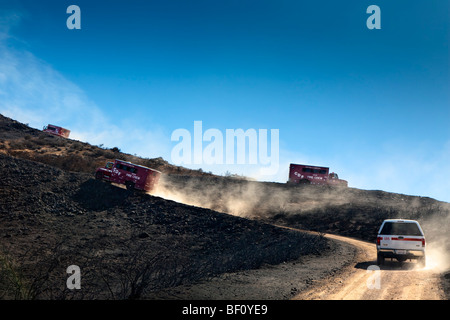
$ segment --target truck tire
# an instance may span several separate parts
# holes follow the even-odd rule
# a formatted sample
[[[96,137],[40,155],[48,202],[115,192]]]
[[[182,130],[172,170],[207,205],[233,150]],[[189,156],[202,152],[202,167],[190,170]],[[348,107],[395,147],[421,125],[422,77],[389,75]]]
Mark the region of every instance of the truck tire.
[[[127,190],[134,190],[135,186],[135,183],[134,183],[130,181],[126,181],[125,184]]]
[[[382,254],[378,253],[377,254],[377,265],[382,266],[380,265],[384,265],[385,259],[385,258]]]
[[[425,254],[424,256],[417,259],[417,261],[419,265],[419,267],[425,267],[426,265],[426,259]]]
[[[95,178],[98,180],[102,180],[103,178],[103,173],[102,172],[98,172],[95,174]]]
[[[307,179],[301,179],[299,182],[299,184],[311,184],[311,181]]]

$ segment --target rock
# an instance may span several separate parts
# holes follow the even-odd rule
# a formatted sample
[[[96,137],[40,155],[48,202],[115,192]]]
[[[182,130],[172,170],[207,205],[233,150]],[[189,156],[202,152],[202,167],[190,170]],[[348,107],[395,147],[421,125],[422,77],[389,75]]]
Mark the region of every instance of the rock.
[[[147,232],[143,232],[139,234],[138,237],[142,239],[144,238],[148,238],[150,236]]]

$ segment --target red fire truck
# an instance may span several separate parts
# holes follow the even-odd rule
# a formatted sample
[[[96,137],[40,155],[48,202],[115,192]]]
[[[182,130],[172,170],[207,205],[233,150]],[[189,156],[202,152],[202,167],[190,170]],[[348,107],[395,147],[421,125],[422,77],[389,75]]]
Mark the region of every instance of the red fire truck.
[[[161,172],[147,167],[116,159],[114,162],[108,162],[105,167],[101,167],[96,170],[95,177],[97,179],[119,184],[125,185],[127,189],[131,190],[136,189],[151,192],[157,184],[161,175]]]
[[[43,131],[46,132],[59,136],[66,138],[68,138],[70,134],[70,130],[57,126],[49,124],[46,126],[44,126]]]
[[[349,183],[345,180],[339,179],[338,175],[335,172],[329,173],[329,167],[324,167],[304,165],[298,164],[290,164],[289,178],[288,183],[303,184],[311,184],[328,185],[343,186],[347,187]]]

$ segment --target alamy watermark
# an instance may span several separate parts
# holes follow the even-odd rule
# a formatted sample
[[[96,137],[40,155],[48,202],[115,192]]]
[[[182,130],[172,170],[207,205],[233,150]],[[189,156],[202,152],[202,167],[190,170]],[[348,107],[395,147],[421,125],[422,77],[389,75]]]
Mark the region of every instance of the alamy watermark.
[[[66,13],[71,15],[67,18],[66,23],[66,25],[69,30],[77,29],[81,29],[81,10],[79,6],[75,5],[69,5],[71,6],[67,7]]]
[[[381,288],[381,273],[380,269],[381,268],[376,265],[370,265],[365,272],[370,274],[366,281],[367,288],[371,290],[375,289],[378,290]]]
[[[171,136],[171,141],[179,142],[172,148],[171,157],[172,163],[179,165],[201,164],[210,165],[242,165],[244,164],[261,166],[260,175],[272,175],[277,173],[279,168],[279,129],[270,129],[270,137],[268,129],[255,129],[251,128],[244,131],[243,129],[226,129],[224,133],[220,129],[210,128],[203,132],[203,125],[202,121],[194,121],[193,132],[183,128],[174,130]]]
[[[71,5],[67,7],[66,13],[71,15],[66,19],[66,25],[69,30],[81,29],[81,8],[77,5]],[[381,11],[379,6],[375,5],[371,5],[367,8],[366,13],[371,15],[367,19],[366,24],[367,28],[372,30],[373,29],[381,29]]]
[[[67,278],[66,284],[67,288],[71,290],[76,289],[81,289],[81,271],[79,266],[75,265],[69,265],[71,266],[67,267],[66,272],[71,275]]]

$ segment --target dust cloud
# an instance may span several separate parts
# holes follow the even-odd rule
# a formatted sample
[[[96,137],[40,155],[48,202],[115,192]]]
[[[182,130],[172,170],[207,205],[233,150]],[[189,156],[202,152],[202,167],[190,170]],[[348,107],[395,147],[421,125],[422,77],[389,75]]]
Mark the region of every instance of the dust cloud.
[[[264,202],[261,188],[257,183],[244,181],[236,181],[230,180],[225,182],[218,179],[203,179],[195,177],[171,178],[165,176],[160,181],[158,188],[151,194],[160,197],[189,205],[206,208],[242,217],[253,217],[255,209]]]
[[[426,269],[433,269],[439,272],[444,272],[450,270],[450,209],[448,204],[445,204],[431,216],[425,219],[421,224],[424,231],[427,242],[426,245]]]
[[[161,178],[158,188],[151,194],[160,197],[189,205],[206,208],[242,217],[280,222],[291,226],[355,237],[374,242],[379,227],[384,219],[397,218],[418,220],[424,230],[427,243],[427,268],[434,268],[442,271],[450,268],[450,204],[434,200],[430,198],[391,193],[378,190],[363,190],[351,188],[340,188],[324,186],[311,186],[291,185],[280,183],[261,182],[225,177],[184,176],[166,175]]]
[[[219,177],[209,177],[163,176],[156,190],[152,192],[152,195],[194,206],[202,207],[238,216],[250,218],[265,218],[282,213],[295,215],[313,210],[326,208],[332,205],[341,205],[351,202],[353,198],[346,190],[321,186],[294,186],[281,183],[259,182],[239,178]]]

